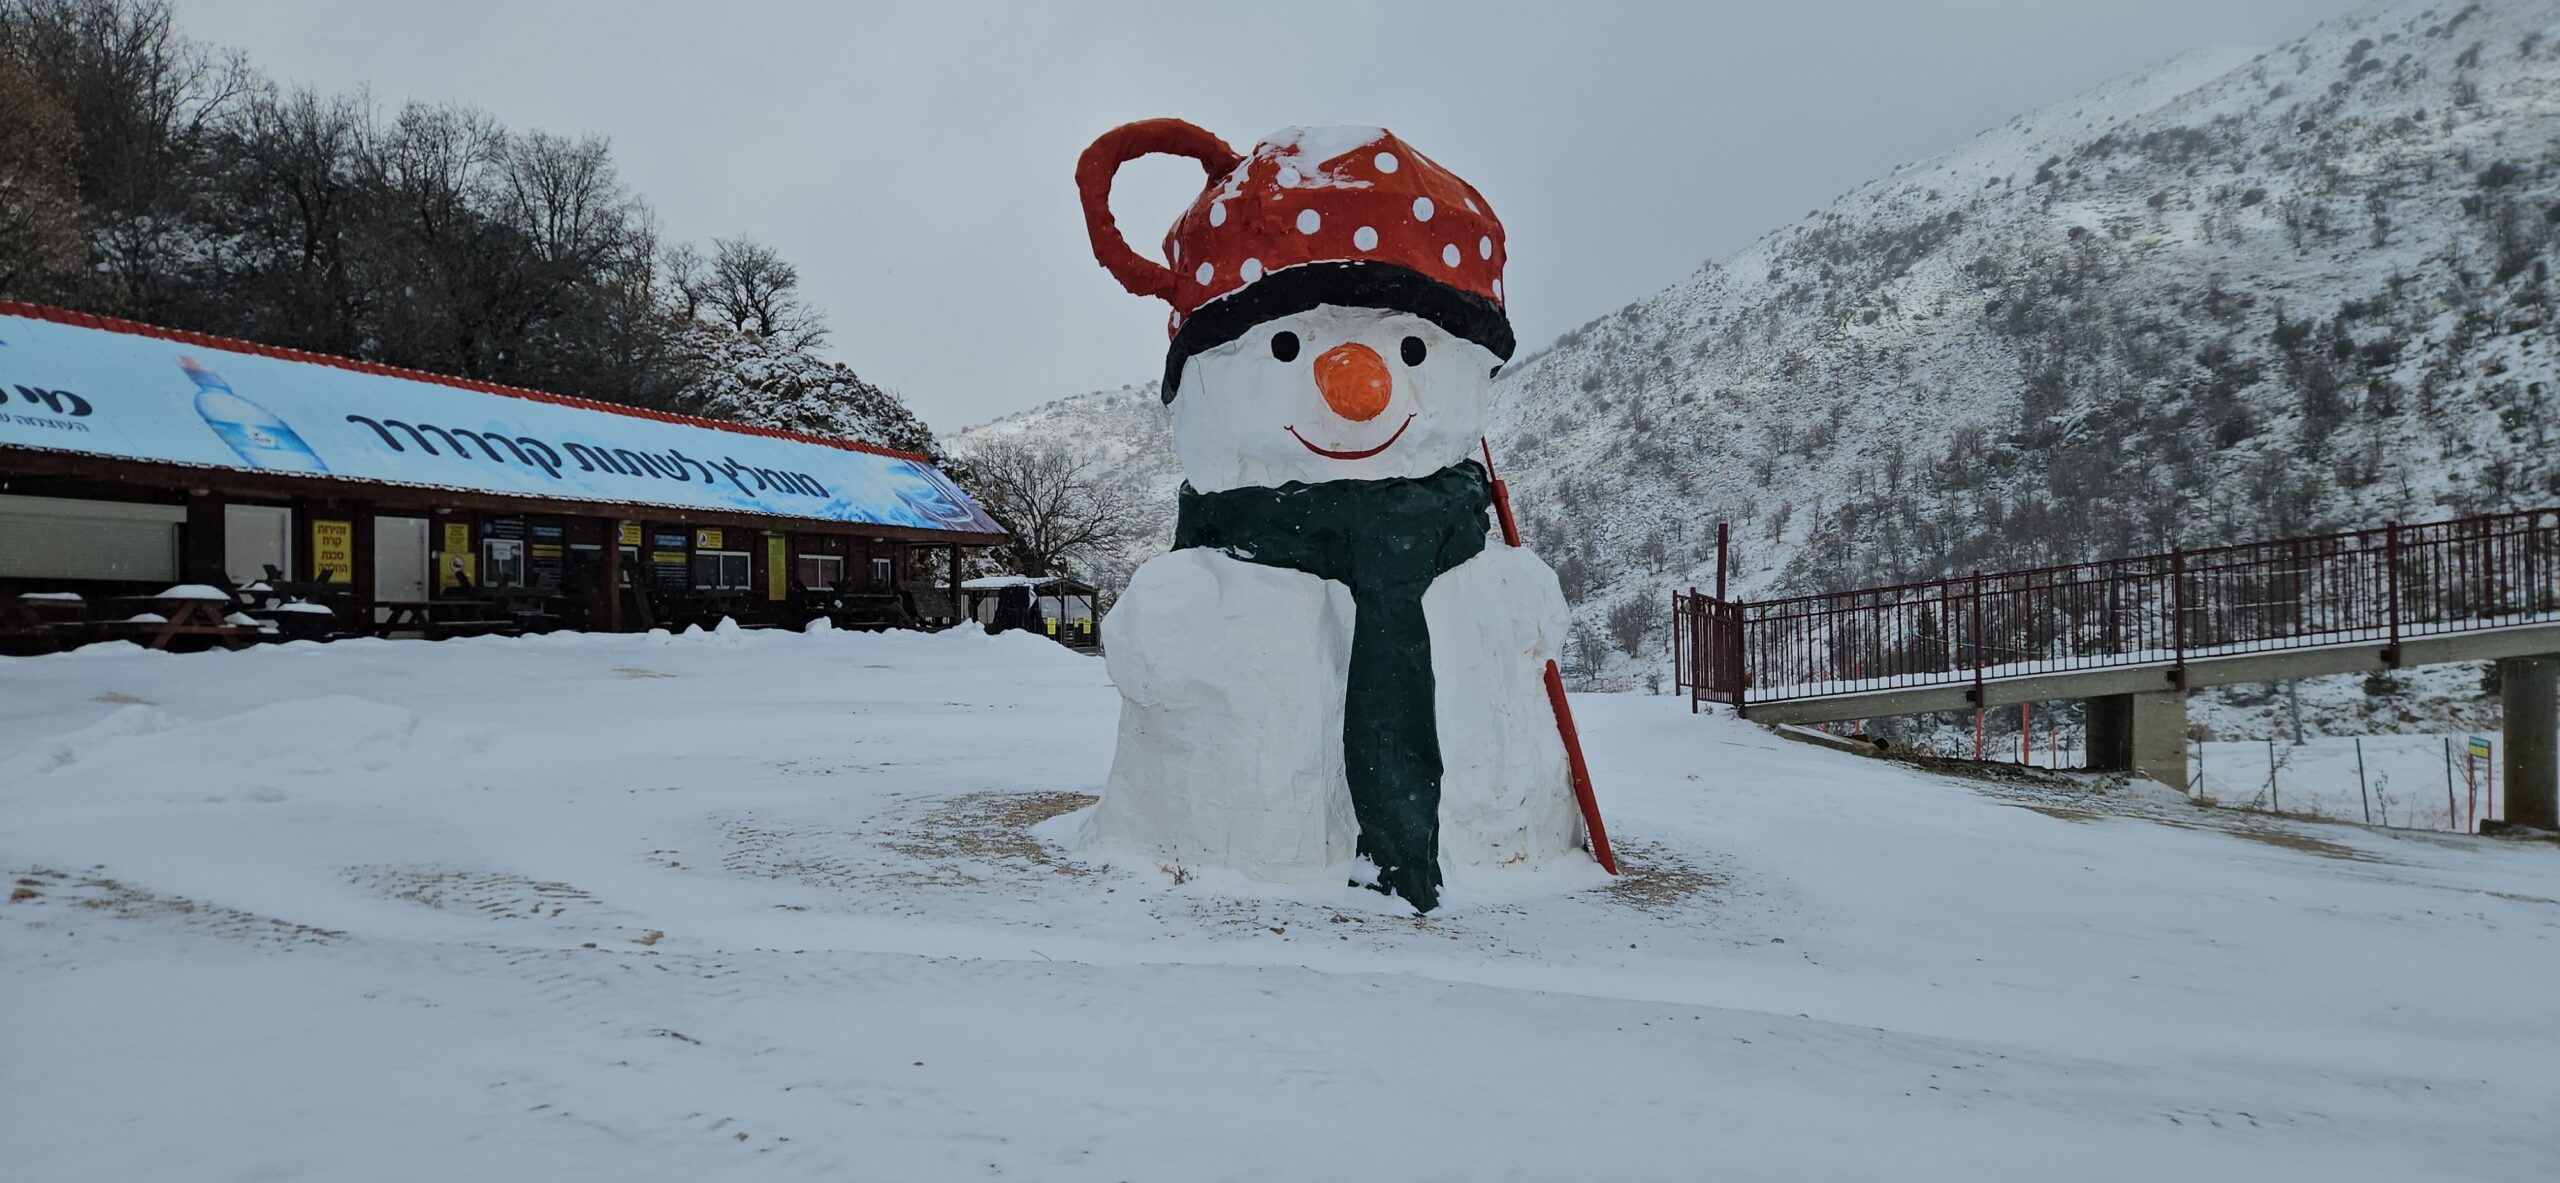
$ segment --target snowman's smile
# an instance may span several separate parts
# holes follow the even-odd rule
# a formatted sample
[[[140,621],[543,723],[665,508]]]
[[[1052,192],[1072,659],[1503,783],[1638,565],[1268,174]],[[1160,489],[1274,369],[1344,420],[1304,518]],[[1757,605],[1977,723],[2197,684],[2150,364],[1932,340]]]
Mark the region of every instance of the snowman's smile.
[[[1309,451],[1329,459],[1340,460],[1357,460],[1375,456],[1394,444],[1410,426],[1416,416],[1409,413],[1406,420],[1383,442],[1371,448],[1356,450],[1335,450],[1322,447],[1311,442],[1297,432],[1293,426],[1283,427]]]

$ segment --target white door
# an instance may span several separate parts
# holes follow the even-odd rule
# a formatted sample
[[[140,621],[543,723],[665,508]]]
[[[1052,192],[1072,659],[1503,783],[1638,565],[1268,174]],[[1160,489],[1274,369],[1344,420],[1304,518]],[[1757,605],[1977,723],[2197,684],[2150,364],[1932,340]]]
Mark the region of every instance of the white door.
[[[286,580],[294,577],[291,556],[291,509],[284,507],[248,505],[227,505],[224,511],[225,573],[235,583],[244,585],[268,578],[264,567],[273,565]]]
[[[375,518],[374,595],[377,601],[419,601],[428,599],[431,574],[429,554],[430,522],[425,518],[386,517]]]

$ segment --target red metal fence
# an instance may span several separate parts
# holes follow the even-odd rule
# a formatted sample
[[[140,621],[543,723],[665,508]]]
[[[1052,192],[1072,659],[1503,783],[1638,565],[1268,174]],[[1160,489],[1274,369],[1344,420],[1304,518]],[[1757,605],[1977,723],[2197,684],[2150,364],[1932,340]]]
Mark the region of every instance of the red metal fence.
[[[1676,684],[1696,702],[1754,703],[2139,664],[2165,663],[2180,669],[2188,659],[2374,640],[2396,652],[2399,639],[2560,619],[2560,509],[2545,509],[2108,560],[1745,603],[1698,593],[1673,593]]]

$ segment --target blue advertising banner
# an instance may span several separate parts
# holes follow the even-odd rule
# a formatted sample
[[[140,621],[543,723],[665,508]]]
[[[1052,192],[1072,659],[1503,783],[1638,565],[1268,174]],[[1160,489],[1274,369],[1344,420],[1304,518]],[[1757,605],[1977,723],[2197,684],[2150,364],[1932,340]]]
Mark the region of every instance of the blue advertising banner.
[[[1002,529],[931,464],[911,458],[553,402],[0,311],[0,445],[129,459],[572,500],[756,513],[931,530],[995,534]]]

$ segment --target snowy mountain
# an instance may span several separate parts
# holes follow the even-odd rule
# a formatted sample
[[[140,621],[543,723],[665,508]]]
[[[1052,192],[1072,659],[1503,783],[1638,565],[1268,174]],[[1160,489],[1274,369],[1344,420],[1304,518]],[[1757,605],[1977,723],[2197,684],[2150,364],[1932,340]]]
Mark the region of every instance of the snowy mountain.
[[[1579,673],[1601,684],[1628,685],[1663,667],[1665,591],[1713,582],[1715,523],[1732,524],[1736,594],[1748,597],[2560,500],[2560,464],[2545,445],[2554,423],[2553,259],[2560,254],[2560,2],[2501,0],[2482,4],[2380,4],[2268,52],[2205,49],[1990,130],[1948,154],[1903,167],[1666,290],[1601,317],[1504,370],[1492,441],[1534,544],[1557,568],[1577,609]],[[1069,447],[1110,449],[1119,478],[1167,493],[1177,479],[1151,388],[1066,399],[974,431],[1036,433]]]
[[[1712,581],[1715,522],[1734,526],[1737,594],[1748,597],[2560,500],[2560,468],[2544,445],[2553,422],[2552,258],[2560,251],[2560,3],[2511,1],[2368,8],[2255,58],[2208,50],[1988,132],[1955,152],[1897,170],[1674,287],[1593,322],[1510,369],[1496,435],[1536,542],[1558,566],[1603,670],[1658,667],[1665,590]]]

